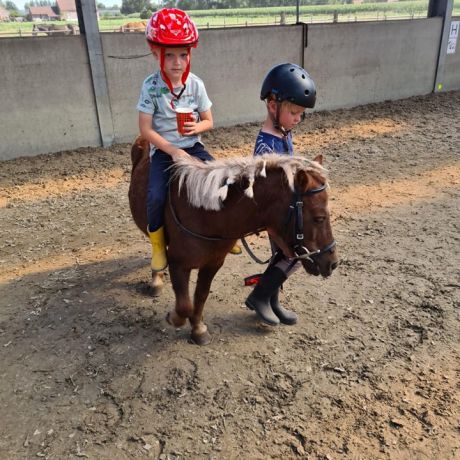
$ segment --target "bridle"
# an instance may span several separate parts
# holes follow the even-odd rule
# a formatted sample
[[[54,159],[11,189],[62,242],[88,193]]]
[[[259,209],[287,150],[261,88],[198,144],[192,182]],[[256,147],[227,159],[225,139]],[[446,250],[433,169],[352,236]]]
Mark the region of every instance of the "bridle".
[[[327,182],[318,187],[302,192],[296,190],[293,195],[293,201],[289,208],[289,211],[285,226],[287,230],[293,215],[294,215],[294,238],[293,251],[295,255],[291,260],[307,260],[315,264],[314,258],[326,253],[331,253],[336,245],[336,241],[332,239],[332,242],[320,249],[313,251],[308,250],[304,244],[303,221],[303,202],[302,198],[305,196],[310,196],[324,191],[327,187]]]
[[[295,256],[289,260],[307,260],[315,264],[314,258],[328,252],[332,252],[337,242],[334,240],[323,248],[309,252],[304,243],[303,222],[303,202],[302,198],[305,196],[310,196],[324,191],[327,187],[327,183],[323,183],[320,187],[302,192],[294,191],[292,204],[289,206],[289,210],[285,225],[286,234],[291,220],[294,214],[294,243],[292,247]],[[253,255],[244,239],[244,237],[261,232],[266,228],[260,228],[254,231],[249,232],[245,234],[232,237],[210,236],[205,235],[193,231],[184,226],[180,221],[172,205],[171,192],[171,183],[168,188],[168,196],[169,208],[174,221],[179,228],[184,232],[193,237],[207,241],[221,241],[242,239],[244,246],[252,258],[257,262],[263,264],[268,263],[271,259],[263,262]]]

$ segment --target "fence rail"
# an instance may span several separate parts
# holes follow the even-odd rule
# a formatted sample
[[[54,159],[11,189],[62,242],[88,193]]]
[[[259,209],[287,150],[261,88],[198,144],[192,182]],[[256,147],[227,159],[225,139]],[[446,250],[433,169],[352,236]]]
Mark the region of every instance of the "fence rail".
[[[426,18],[426,13],[415,13],[407,15],[388,15],[384,13],[377,12],[377,14],[370,15],[358,14],[341,14],[319,15],[300,15],[300,22],[311,24],[328,23],[370,22],[392,20],[408,20]],[[232,17],[228,19],[222,18],[222,21],[218,23],[203,22],[197,21],[199,29],[221,28],[232,27],[251,27],[273,25],[291,25],[296,23],[296,16],[290,14],[283,17],[277,16],[270,17],[245,19],[244,18]],[[74,31],[53,30],[43,31],[34,31],[29,27],[22,27],[20,26],[16,29],[11,29],[7,31],[0,31],[0,38],[5,37],[57,36],[68,35],[79,35],[79,29],[76,25]],[[121,25],[113,26],[104,24],[100,26],[100,33],[131,33],[136,31],[122,30]]]

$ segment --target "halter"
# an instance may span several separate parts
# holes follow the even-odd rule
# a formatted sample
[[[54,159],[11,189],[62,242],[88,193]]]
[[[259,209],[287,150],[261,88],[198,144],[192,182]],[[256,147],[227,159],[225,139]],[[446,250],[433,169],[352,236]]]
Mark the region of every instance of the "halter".
[[[336,241],[334,240],[323,248],[313,251],[309,251],[304,245],[303,222],[303,205],[302,196],[310,196],[323,191],[327,188],[327,183],[320,185],[320,187],[303,192],[293,191],[293,201],[289,208],[285,226],[288,226],[294,213],[295,218],[294,227],[294,240],[293,251],[295,256],[289,260],[308,260],[315,264],[315,258],[327,252],[331,252],[336,245]],[[173,207],[171,197],[171,184],[168,188],[169,200],[169,207],[174,221],[179,228],[187,234],[196,238],[208,241],[217,241],[236,240],[242,238],[243,244],[251,257],[258,263],[264,264],[269,262],[271,258],[264,262],[259,259],[253,257],[244,239],[247,236],[258,233],[267,228],[260,228],[251,232],[233,237],[209,236],[198,233],[191,230],[184,226],[180,221]]]
[[[310,196],[323,191],[327,188],[327,184],[323,183],[320,187],[303,192],[295,191],[293,195],[293,201],[289,208],[289,212],[286,224],[286,228],[294,215],[294,241],[293,250],[296,256],[290,259],[295,260],[307,260],[315,264],[314,258],[328,252],[331,253],[336,245],[336,241],[334,240],[323,248],[313,251],[309,251],[304,244],[303,221],[303,202],[302,197],[306,196]]]

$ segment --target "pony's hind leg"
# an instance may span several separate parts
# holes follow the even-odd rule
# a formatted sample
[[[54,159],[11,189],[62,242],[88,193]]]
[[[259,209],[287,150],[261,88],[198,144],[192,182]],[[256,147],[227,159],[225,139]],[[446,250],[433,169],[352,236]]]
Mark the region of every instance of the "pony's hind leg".
[[[203,313],[204,305],[208,297],[212,281],[215,275],[222,265],[223,261],[217,265],[203,267],[199,270],[196,287],[194,295],[194,306],[193,313],[190,320],[192,326],[191,339],[193,342],[199,345],[205,345],[209,344],[211,340],[211,336],[203,320]]]
[[[167,319],[168,323],[176,327],[180,327],[184,325],[187,319],[191,317],[193,312],[193,308],[189,294],[189,288],[190,270],[185,270],[180,268],[174,264],[170,264],[169,269],[170,277],[176,300],[175,310],[167,314]]]

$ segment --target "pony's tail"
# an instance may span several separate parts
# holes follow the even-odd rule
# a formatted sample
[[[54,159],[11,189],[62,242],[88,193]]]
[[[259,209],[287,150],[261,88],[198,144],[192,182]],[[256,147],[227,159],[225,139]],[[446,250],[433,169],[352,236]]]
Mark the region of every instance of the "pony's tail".
[[[144,156],[149,156],[149,142],[140,136],[138,136],[134,142],[131,148],[131,158],[132,164],[133,170]]]

